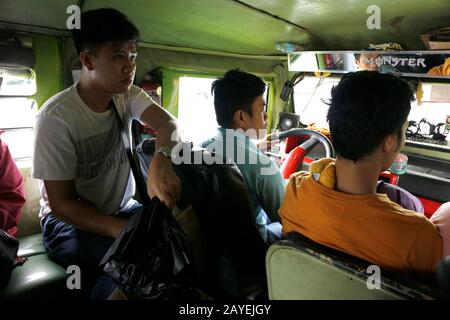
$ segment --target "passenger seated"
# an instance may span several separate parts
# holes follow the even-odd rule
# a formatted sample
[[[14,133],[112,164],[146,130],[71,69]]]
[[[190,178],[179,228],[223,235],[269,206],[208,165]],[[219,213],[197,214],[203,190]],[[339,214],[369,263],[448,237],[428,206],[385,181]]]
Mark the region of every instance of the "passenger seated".
[[[51,98],[42,106],[36,119],[33,167],[33,177],[40,180],[41,192],[40,213],[44,244],[47,254],[56,262],[65,268],[71,265],[79,266],[88,285],[82,285],[83,290],[96,283],[91,295],[92,299],[104,299],[110,295],[115,286],[113,279],[106,275],[98,266],[104,255],[127,223],[127,219],[141,206],[134,198],[136,187],[121,135],[120,117],[126,127],[125,132],[129,132],[128,127],[132,120],[137,120],[159,133],[155,144],[158,149],[148,170],[147,190],[150,196],[155,196],[172,209],[180,196],[181,182],[173,170],[171,160],[164,155],[162,151],[172,148],[178,141],[176,119],[157,104],[140,88],[132,84],[136,70],[137,41],[139,32],[135,25],[124,15],[115,9],[101,8],[81,13],[82,28],[71,30],[82,66],[80,80]]]
[[[251,204],[254,214],[255,223],[261,236],[266,242],[271,243],[281,237],[281,228],[278,212],[285,191],[285,183],[275,163],[265,155],[259,149],[249,138],[260,139],[265,136],[267,124],[267,114],[265,110],[266,103],[264,98],[265,84],[262,79],[254,75],[237,70],[230,70],[212,84],[212,89],[217,122],[220,126],[215,136],[205,142],[201,145],[210,151],[214,151],[235,163],[241,172],[251,197]]]
[[[0,228],[13,236],[16,236],[18,223],[21,216],[21,211],[25,201],[25,195],[24,191],[23,178],[17,167],[5,142],[0,139]]]
[[[389,168],[405,142],[405,134],[408,124],[407,118],[410,111],[410,102],[414,99],[412,90],[406,82],[389,74],[382,74],[375,71],[361,71],[346,74],[332,90],[330,106],[327,117],[337,157],[336,159],[324,159],[312,164],[311,169],[317,173],[299,172],[292,175],[288,184],[284,201],[280,210],[284,233],[295,231],[319,243],[364,259],[387,269],[425,274],[433,273],[441,257],[442,247],[441,238],[436,228],[424,215],[408,210],[393,202],[385,195],[376,192],[379,173]]]

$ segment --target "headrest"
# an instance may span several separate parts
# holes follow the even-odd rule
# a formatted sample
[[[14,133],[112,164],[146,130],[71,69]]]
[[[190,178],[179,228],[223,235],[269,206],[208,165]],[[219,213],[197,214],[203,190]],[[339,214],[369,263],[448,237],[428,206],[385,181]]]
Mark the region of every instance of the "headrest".
[[[208,223],[207,231],[211,233],[211,239],[215,239],[219,243],[223,243],[226,236],[228,244],[239,246],[261,246],[262,240],[258,232],[253,219],[253,213],[250,204],[250,197],[244,180],[237,166],[233,162],[214,163],[210,161],[215,155],[204,149],[191,150],[190,161],[185,161],[179,164],[174,164],[174,169],[182,181],[182,200],[190,203],[199,216],[200,224],[204,221]],[[254,240],[260,238],[261,244]]]

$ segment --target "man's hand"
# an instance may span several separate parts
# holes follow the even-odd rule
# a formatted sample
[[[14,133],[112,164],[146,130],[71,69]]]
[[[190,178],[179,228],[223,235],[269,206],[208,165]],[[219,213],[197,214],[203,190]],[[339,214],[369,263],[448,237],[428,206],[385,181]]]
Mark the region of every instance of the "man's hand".
[[[156,153],[150,165],[147,182],[147,188],[150,198],[157,196],[165,205],[171,209],[175,206],[177,201],[180,199],[181,189],[181,181],[174,171],[172,167],[171,159],[166,157],[159,153]]]
[[[279,137],[279,133],[273,133],[266,136],[262,139],[256,141],[256,145],[260,150],[265,151],[268,149],[269,149],[274,145],[280,142]]]
[[[79,229],[92,233],[108,237],[115,238],[119,235],[122,229],[126,224],[128,220],[111,215],[104,214],[87,201],[79,199],[77,194],[74,180],[60,181],[52,181],[44,180],[44,183],[52,213],[55,217]]]

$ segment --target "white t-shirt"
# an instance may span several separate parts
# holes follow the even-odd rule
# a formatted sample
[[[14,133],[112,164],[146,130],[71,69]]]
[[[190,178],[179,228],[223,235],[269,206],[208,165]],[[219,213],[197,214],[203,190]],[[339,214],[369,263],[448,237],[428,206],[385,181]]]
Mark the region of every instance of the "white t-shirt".
[[[84,201],[91,204],[105,214],[111,215],[131,208],[136,202],[133,198],[135,191],[135,184],[121,136],[118,121],[113,109],[100,113],[94,112],[83,101],[77,91],[77,83],[49,99],[40,110],[36,118],[34,154],[33,161],[33,178],[40,179],[41,199],[41,209],[39,214],[40,218],[51,212],[43,180],[57,181],[74,180],[78,197]],[[139,120],[145,109],[155,102],[140,88],[133,85],[126,93],[115,95],[113,99],[125,124],[130,128],[132,119]],[[128,138],[131,134],[127,129]]]

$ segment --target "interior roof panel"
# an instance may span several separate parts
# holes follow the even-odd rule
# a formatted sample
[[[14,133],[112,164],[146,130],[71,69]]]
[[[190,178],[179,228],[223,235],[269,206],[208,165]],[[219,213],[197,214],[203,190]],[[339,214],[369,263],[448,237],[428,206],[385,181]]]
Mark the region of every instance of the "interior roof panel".
[[[314,50],[357,50],[366,48],[370,43],[398,42],[407,50],[420,50],[424,49],[419,36],[436,28],[450,26],[450,0],[399,0],[395,1],[387,0],[277,0],[145,0],[84,0],[83,10],[104,7],[117,8],[131,18],[141,31],[141,40],[148,43],[235,53],[271,55],[280,53],[276,48],[276,42],[291,42],[299,44],[305,49]],[[0,5],[0,22],[29,25],[61,30],[66,30],[67,7],[76,1],[70,0],[1,0]],[[381,8],[381,30],[368,30],[366,23],[368,16],[367,7],[375,3]]]

